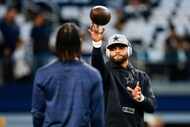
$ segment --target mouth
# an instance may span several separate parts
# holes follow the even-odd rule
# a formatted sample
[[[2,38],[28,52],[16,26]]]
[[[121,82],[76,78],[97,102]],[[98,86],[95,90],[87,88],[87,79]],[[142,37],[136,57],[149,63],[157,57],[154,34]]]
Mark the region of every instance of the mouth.
[[[114,55],[114,57],[121,57],[123,56],[119,54],[115,54],[117,55]]]
[[[124,57],[121,55],[116,55],[112,57],[115,59],[122,59]]]

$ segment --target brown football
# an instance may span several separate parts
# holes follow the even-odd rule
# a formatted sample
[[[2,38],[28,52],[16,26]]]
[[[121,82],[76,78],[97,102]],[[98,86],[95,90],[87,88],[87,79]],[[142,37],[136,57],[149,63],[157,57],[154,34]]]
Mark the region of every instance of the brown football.
[[[91,9],[90,13],[90,17],[93,23],[97,24],[98,25],[105,25],[109,22],[111,18],[111,14],[108,8],[107,7],[98,5],[99,6],[95,6]]]

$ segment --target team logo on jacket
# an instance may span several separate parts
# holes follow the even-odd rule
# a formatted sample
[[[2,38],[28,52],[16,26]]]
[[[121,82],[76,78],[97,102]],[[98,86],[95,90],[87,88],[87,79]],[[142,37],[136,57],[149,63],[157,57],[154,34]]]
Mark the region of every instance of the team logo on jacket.
[[[130,86],[134,84],[134,79],[132,75],[130,74],[126,77],[124,77],[124,78],[126,82],[127,86]]]

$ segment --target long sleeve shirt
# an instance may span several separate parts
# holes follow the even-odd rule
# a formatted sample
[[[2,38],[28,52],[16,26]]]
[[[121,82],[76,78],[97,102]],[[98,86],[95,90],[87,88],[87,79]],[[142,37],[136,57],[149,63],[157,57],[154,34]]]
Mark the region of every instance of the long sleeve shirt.
[[[91,66],[77,60],[65,61],[56,60],[56,61],[39,69],[36,74],[33,87],[32,104],[32,109],[31,111],[33,115],[33,121],[34,127],[90,127],[104,127],[104,104],[102,80],[100,75],[98,71]]]

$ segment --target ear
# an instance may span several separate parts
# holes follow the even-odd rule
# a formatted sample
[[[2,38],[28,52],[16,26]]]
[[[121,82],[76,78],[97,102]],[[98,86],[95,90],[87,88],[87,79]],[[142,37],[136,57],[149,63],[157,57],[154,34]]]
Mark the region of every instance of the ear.
[[[109,49],[106,48],[106,55],[109,59],[110,57],[110,53]]]

